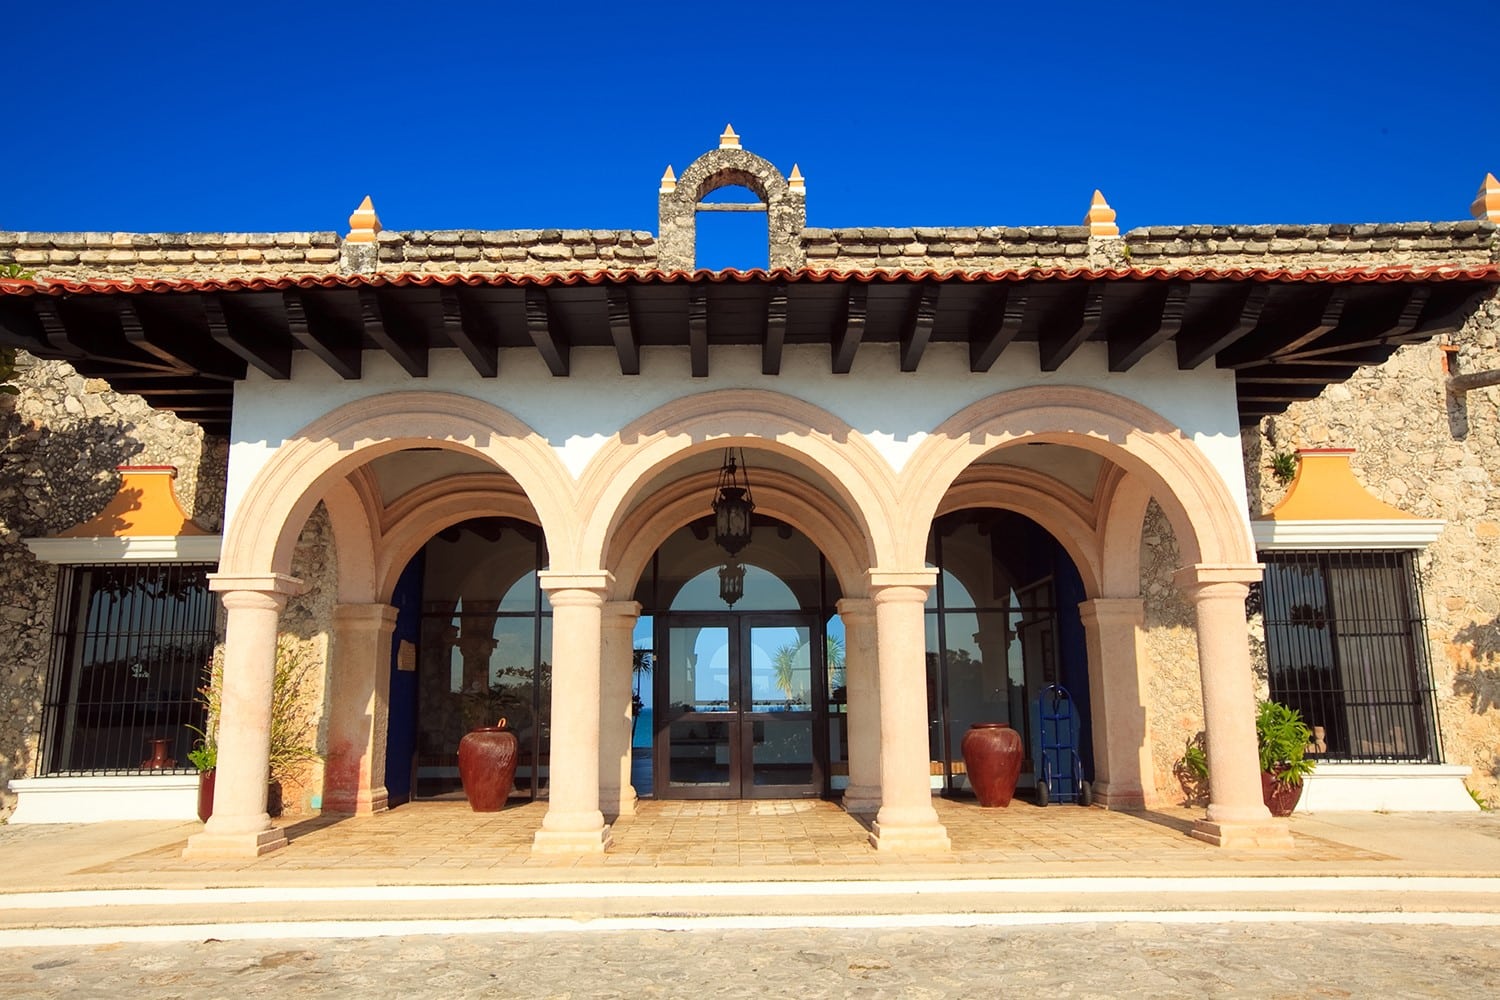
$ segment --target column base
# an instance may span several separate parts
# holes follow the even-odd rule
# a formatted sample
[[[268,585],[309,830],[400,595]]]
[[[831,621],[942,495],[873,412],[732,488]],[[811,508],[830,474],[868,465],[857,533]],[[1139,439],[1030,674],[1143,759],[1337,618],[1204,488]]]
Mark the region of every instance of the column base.
[[[947,852],[951,850],[951,842],[942,824],[936,822],[914,826],[882,824],[877,820],[872,825],[869,841],[872,846],[880,851],[911,852]]]
[[[351,800],[346,796],[331,798],[325,795],[321,813],[357,816],[366,816],[387,811],[389,807],[389,798],[387,788],[382,787],[375,789],[363,790]]]
[[[612,844],[612,835],[608,824],[597,829],[585,831],[539,829],[535,834],[531,854],[536,855],[570,855],[604,853]]]
[[[1228,820],[1216,820],[1204,818],[1195,821],[1190,833],[1192,837],[1221,848],[1289,852],[1295,849],[1288,822],[1284,819]]]
[[[250,832],[220,833],[203,832],[190,837],[182,853],[182,858],[191,860],[214,859],[235,859],[254,858],[286,846],[288,841],[282,828],[273,827],[268,829]]]
[[[1145,792],[1140,787],[1114,786],[1104,783],[1096,783],[1093,788],[1093,800],[1095,804],[1116,811],[1144,811],[1147,807]]]
[[[879,786],[869,786],[851,785],[844,790],[841,804],[847,813],[862,815],[878,813],[883,801]]]
[[[612,821],[622,816],[632,816],[636,814],[637,795],[633,787],[629,787],[623,791],[614,789],[602,789],[600,794],[601,808],[607,822]]]

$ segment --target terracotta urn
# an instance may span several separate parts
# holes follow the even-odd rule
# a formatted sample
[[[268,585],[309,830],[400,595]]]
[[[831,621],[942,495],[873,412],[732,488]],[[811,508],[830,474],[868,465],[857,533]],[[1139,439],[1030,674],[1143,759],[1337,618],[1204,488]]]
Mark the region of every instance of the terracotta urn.
[[[986,722],[973,724],[962,739],[961,747],[969,782],[982,807],[1006,807],[1012,799],[1024,756],[1022,741],[1018,732],[1005,723]]]
[[[1275,775],[1269,772],[1262,772],[1261,777],[1264,802],[1274,817],[1286,817],[1291,815],[1299,801],[1304,787],[1301,783],[1289,784],[1277,780]]]
[[[476,728],[464,736],[459,743],[458,766],[462,785],[472,810],[478,812],[498,811],[503,808],[512,789],[517,763],[517,740],[514,734],[505,729],[505,720],[501,719],[497,726]]]
[[[154,738],[146,741],[150,756],[141,762],[141,770],[161,770],[176,768],[176,761],[169,756],[173,740],[169,738]]]

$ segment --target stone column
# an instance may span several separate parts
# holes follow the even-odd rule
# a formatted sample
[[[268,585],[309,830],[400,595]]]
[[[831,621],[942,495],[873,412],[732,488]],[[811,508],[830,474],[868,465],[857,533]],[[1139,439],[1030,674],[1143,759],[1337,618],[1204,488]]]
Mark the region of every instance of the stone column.
[[[843,806],[849,813],[866,814],[877,812],[881,804],[881,717],[875,606],[872,600],[846,598],[838,602],[837,609],[845,629],[844,661],[846,694],[849,783],[843,795]]]
[[[213,813],[203,832],[191,837],[183,853],[186,858],[253,858],[286,845],[284,831],[273,826],[267,811],[270,723],[279,615],[289,595],[300,590],[300,581],[280,574],[257,576],[225,576],[210,576],[210,589],[221,592],[227,613],[223,677]]]
[[[910,572],[870,572],[870,588],[876,615],[881,727],[881,803],[869,840],[879,850],[918,851],[947,851],[952,845],[932,806],[926,690],[926,649],[924,610],[927,594],[935,580],[935,571],[926,569]]]
[[[397,617],[396,609],[384,603],[339,605],[334,608],[328,719],[327,754],[324,773],[323,811],[327,812],[366,815],[387,809],[387,791],[384,785],[389,705],[388,699],[391,664],[391,640]]]
[[[1093,779],[1094,801],[1111,809],[1141,810],[1154,795],[1154,776],[1147,733],[1140,628],[1144,621],[1144,600],[1137,598],[1110,599],[1100,598],[1083,602],[1078,606],[1086,635],[1091,724],[1095,767]]]
[[[1245,603],[1249,584],[1261,577],[1261,566],[1199,564],[1181,569],[1174,578],[1195,606],[1208,761],[1210,770],[1210,803],[1205,817],[1194,824],[1192,836],[1222,847],[1288,850],[1293,846],[1287,820],[1271,818],[1262,798],[1255,727],[1256,703],[1249,651]]]
[[[599,807],[602,607],[612,579],[608,573],[567,573],[544,571],[540,580],[553,609],[551,743],[549,774],[549,808],[533,841],[533,854],[574,854],[603,852],[610,844],[610,833]]]
[[[634,632],[642,606],[636,601],[615,601],[604,603],[602,611],[602,662],[599,779],[600,810],[612,817],[634,815],[637,796],[631,782],[633,716],[632,712]]]

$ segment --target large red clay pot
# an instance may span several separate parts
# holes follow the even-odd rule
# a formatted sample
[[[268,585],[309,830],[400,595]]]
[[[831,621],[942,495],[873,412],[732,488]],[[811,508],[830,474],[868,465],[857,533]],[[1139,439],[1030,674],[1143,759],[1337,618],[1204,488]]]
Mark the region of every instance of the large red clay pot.
[[[472,810],[478,812],[498,811],[502,809],[512,789],[517,763],[517,740],[515,735],[505,729],[502,719],[501,724],[494,727],[481,727],[471,731],[462,738],[459,745],[458,764],[461,781]]]
[[[1278,781],[1272,773],[1262,771],[1261,776],[1264,803],[1274,817],[1286,817],[1291,815],[1300,799],[1303,788],[1302,783],[1289,784]]]
[[[1024,756],[1021,738],[1018,732],[1005,723],[974,723],[963,737],[961,748],[969,781],[982,807],[1007,807],[1013,796]]]

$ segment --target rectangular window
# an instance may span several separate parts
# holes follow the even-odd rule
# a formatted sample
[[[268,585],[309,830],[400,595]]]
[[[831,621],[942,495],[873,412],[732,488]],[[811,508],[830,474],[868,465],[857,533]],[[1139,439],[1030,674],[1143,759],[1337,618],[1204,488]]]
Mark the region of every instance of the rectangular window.
[[[1352,551],[1318,552],[1285,551],[1261,554],[1267,570],[1262,588],[1271,698],[1297,709],[1327,747],[1317,755],[1326,760],[1354,762],[1437,762],[1440,758],[1418,574],[1411,551]]]
[[[42,721],[40,775],[72,775],[190,769],[186,756],[196,737],[189,726],[202,727],[203,713],[196,692],[206,681],[215,640],[215,602],[206,578],[214,564],[126,563],[63,567]]]

